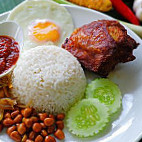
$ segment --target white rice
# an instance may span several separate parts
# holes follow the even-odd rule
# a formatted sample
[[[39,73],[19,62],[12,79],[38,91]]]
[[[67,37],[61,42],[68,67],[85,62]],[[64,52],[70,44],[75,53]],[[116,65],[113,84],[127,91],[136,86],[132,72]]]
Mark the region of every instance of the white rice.
[[[83,70],[81,66],[75,57],[73,56],[67,51],[63,49],[56,46],[50,45],[52,46],[39,46],[35,48],[31,49],[27,51],[22,54],[13,73],[13,84],[12,82],[13,87],[12,92],[14,97],[17,97],[20,102],[24,104],[31,102],[31,106],[38,110],[39,111],[44,111],[50,113],[54,113],[54,114],[62,112],[66,112],[72,105],[83,97],[86,85],[86,79]]]

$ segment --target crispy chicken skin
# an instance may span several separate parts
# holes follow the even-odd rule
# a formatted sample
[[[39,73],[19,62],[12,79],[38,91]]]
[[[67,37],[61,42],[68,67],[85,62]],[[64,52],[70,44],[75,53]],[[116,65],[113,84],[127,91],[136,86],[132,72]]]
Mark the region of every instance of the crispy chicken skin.
[[[135,59],[135,55],[132,55],[133,49],[135,49],[138,45],[135,40],[130,37],[125,29],[119,22],[115,21],[103,20],[98,20],[100,21],[95,21],[89,24],[83,26],[75,30],[72,34],[69,39],[67,38],[65,42],[62,46],[62,48],[66,49],[76,57],[82,65],[84,67],[87,69],[92,71],[104,77],[106,77],[109,73],[109,72],[115,68],[115,65],[122,62],[123,63],[131,61]]]

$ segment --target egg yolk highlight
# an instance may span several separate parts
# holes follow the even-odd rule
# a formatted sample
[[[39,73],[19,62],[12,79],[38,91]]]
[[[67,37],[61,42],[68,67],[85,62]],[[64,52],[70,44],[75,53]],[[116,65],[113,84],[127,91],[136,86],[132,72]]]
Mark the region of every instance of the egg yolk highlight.
[[[34,26],[32,30],[32,34],[35,38],[36,39],[39,41],[43,42],[44,41],[50,41],[55,42],[59,40],[60,36],[59,27],[55,24],[51,22],[47,21],[45,22],[40,22],[35,25]]]

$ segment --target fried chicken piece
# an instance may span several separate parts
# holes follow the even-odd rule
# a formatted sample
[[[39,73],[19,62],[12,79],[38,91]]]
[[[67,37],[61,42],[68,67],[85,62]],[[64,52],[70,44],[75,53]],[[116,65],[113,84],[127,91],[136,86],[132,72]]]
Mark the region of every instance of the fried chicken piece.
[[[107,11],[111,10],[112,8],[112,4],[110,0],[67,0],[78,5],[86,7],[100,11],[106,12]]]
[[[89,24],[83,26],[75,30],[72,34],[69,39],[66,39],[65,43],[61,47],[65,49],[72,53],[86,69],[90,70],[104,77],[108,75],[110,71],[114,69],[117,64],[122,62],[123,63],[131,61],[135,59],[135,55],[132,55],[133,49],[135,49],[138,45],[135,40],[130,37],[125,29],[119,22],[115,21],[103,20],[98,20],[100,21],[95,21]]]

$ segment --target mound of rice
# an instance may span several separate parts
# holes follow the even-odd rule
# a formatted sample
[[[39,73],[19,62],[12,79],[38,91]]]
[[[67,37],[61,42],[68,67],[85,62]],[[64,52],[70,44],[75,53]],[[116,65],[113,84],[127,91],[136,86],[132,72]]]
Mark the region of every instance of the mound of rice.
[[[39,46],[23,53],[21,56],[13,73],[12,91],[12,95],[18,99],[21,103],[26,104],[30,102],[30,105],[39,111],[44,111],[50,113],[54,113],[54,114],[62,112],[66,112],[72,105],[83,97],[86,85],[86,79],[83,70],[81,66],[75,57],[73,56],[67,51],[63,49],[56,46],[50,45],[52,46]]]

